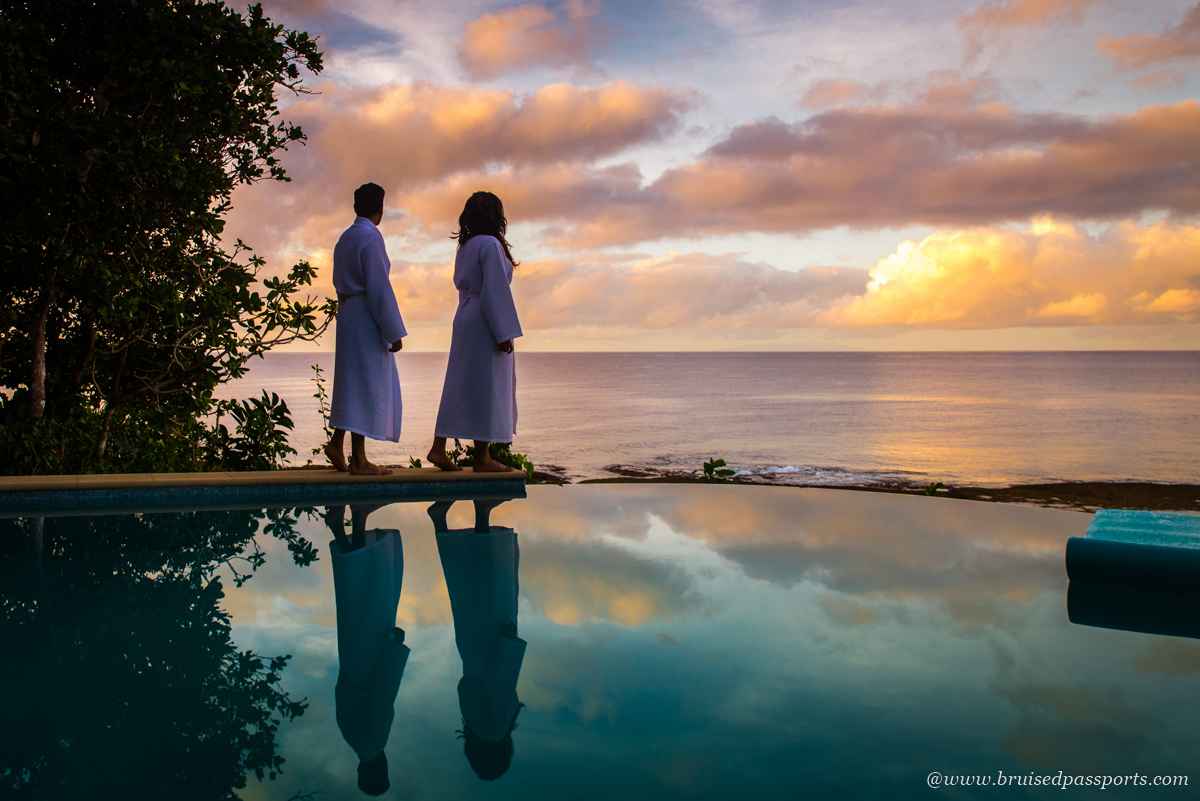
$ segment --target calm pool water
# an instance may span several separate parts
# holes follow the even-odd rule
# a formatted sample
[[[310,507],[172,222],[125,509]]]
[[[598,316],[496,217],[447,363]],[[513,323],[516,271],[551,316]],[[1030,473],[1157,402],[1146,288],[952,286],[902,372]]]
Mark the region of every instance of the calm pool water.
[[[469,500],[446,509],[402,502],[370,511],[356,531],[347,507],[342,541],[331,532],[341,510],[245,510],[0,521],[0,667],[3,690],[0,798],[360,798],[360,756],[367,788],[390,784],[384,798],[811,798],[1196,797],[1200,771],[1185,788],[928,788],[927,775],[1188,775],[1200,750],[1200,641],[1073,625],[1065,613],[1064,542],[1088,528],[1088,514],[927,498],[756,486],[530,486],[528,496],[491,508],[488,533],[474,533],[477,511]]]

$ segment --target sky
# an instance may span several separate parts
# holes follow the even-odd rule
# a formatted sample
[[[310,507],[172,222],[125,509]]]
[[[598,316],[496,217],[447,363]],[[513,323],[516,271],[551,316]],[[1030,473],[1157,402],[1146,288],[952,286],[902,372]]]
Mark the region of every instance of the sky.
[[[445,351],[457,298],[451,282],[457,215],[473,190],[493,190],[504,202],[517,266],[513,287],[525,334],[519,349],[549,351],[1200,349],[1200,3],[1171,0],[994,0],[977,5],[941,0],[878,2],[746,0],[568,0],[562,3],[425,2],[402,0],[265,0],[272,20],[320,37],[326,68],[305,81],[312,94],[280,96],[283,118],[300,124],[309,138],[284,156],[291,183],[266,182],[236,190],[225,237],[244,239],[278,272],[304,258],[319,269],[315,293],[332,295],[331,254],[339,234],[353,221],[352,190],[368,180],[386,188],[384,233],[410,351]],[[332,349],[332,331],[316,347]]]

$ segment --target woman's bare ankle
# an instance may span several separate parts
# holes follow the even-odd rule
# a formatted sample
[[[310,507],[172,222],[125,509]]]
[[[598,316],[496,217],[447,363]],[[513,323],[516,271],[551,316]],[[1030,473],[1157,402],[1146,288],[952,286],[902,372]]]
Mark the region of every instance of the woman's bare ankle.
[[[435,447],[430,450],[426,457],[429,462],[443,471],[460,471],[462,468],[454,464],[449,458],[444,449],[438,449]]]

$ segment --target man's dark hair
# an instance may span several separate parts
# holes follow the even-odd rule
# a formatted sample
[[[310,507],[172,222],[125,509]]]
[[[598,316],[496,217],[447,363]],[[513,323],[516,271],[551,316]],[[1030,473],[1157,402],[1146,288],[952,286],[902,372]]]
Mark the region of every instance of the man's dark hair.
[[[372,217],[382,209],[385,193],[383,187],[371,182],[367,182],[354,191],[354,210],[357,216],[364,217]]]

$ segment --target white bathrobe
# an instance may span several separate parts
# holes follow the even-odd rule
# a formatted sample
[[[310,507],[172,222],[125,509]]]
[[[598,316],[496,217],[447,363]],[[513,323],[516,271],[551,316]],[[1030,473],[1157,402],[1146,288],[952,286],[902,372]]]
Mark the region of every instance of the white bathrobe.
[[[510,288],[514,267],[507,258],[499,241],[492,236],[480,235],[472,238],[458,250],[455,262],[454,283],[461,296],[454,320],[449,360],[435,430],[435,436],[503,443],[513,442],[517,419],[515,364],[514,354],[500,352],[498,344],[523,335]]]
[[[500,742],[505,736],[520,704],[516,688],[527,644],[524,640],[503,635],[505,625],[517,623],[518,571],[519,555],[516,532],[512,528],[492,527],[488,533],[476,533],[471,530],[451,531],[437,534],[437,542],[452,608],[456,642],[463,664],[463,676],[458,685],[461,713],[466,724],[481,739]]]
[[[391,344],[407,335],[389,279],[390,267],[382,235],[370,220],[357,216],[353,225],[342,234],[333,251],[333,282],[338,298],[334,379],[330,415],[330,426],[376,439],[399,441],[402,416],[401,392],[394,354],[390,352]]]
[[[335,595],[339,670],[335,693],[335,718],[344,738],[363,762],[370,761],[386,747],[394,717],[394,703],[410,652],[407,646],[395,641],[393,630],[402,586],[403,566],[402,545],[399,530],[378,530],[380,539],[349,553],[345,553],[333,542],[330,546]]]

